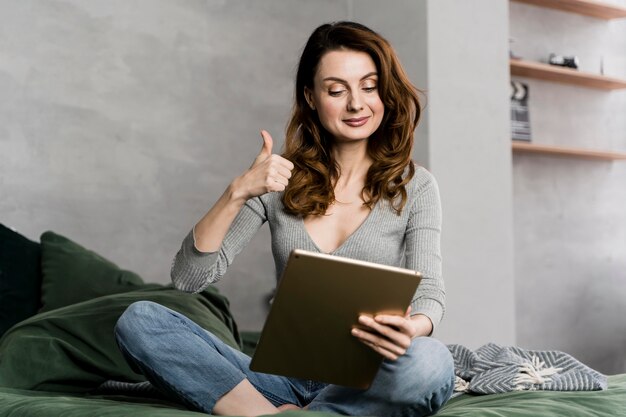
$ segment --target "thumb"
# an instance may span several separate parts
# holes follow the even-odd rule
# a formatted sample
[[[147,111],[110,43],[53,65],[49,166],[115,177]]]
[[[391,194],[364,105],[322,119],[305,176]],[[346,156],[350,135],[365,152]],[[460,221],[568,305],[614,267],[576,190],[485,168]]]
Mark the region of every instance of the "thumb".
[[[273,141],[271,136],[266,130],[261,130],[261,135],[263,139],[263,144],[262,148],[260,152],[255,159],[251,167],[253,167],[257,165],[266,159],[270,157],[272,153]]]
[[[268,157],[271,156],[272,152],[273,144],[273,140],[271,136],[267,131],[263,130],[261,130],[261,135],[263,139],[263,146],[259,155],[260,156]]]

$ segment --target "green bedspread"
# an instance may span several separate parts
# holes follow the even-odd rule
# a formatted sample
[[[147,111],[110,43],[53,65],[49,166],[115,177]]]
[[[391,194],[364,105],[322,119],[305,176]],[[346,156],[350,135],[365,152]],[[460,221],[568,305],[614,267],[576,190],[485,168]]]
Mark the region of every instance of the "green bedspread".
[[[175,404],[148,399],[123,396],[79,396],[45,392],[16,390],[4,388],[0,388],[0,416],[7,417],[107,417],[181,417],[207,416],[206,414],[186,410]],[[337,417],[337,414],[303,411],[289,411],[281,414],[281,416],[288,417],[304,416],[311,417]]]
[[[608,376],[608,389],[603,391],[568,392],[548,391],[522,391],[488,395],[462,395],[451,400],[437,415],[441,417],[555,417],[622,417],[626,416],[626,374]]]
[[[609,389],[605,391],[581,392],[552,392],[542,391],[520,392],[479,396],[465,395],[452,399],[436,416],[443,417],[593,417],[622,416],[626,415],[626,374],[609,377]],[[121,416],[136,417],[154,417],[167,416],[174,417],[199,416],[204,414],[184,410],[172,404],[152,400],[118,396],[81,396],[0,388],[0,417],[53,417],[57,416],[70,417],[95,416],[102,417],[117,417]],[[286,417],[322,417],[335,416],[334,414],[299,411],[291,411],[280,414]]]
[[[131,370],[117,349],[112,330],[117,319],[127,306],[136,300],[152,300],[185,314],[205,328],[210,330],[232,346],[241,347],[243,343],[228,309],[228,301],[212,289],[199,294],[185,294],[171,288],[154,285],[148,285],[139,290],[102,297],[39,314],[16,325],[0,339],[0,417],[139,416],[184,416],[201,415],[169,402],[137,397],[88,394],[108,379],[140,382],[145,379]],[[609,389],[605,391],[583,392],[517,392],[481,396],[463,395],[450,401],[438,415],[444,417],[460,416],[545,417],[557,416],[588,417],[626,416],[626,374],[609,377]],[[302,411],[291,411],[281,414],[287,417],[292,416],[327,417],[333,414]]]

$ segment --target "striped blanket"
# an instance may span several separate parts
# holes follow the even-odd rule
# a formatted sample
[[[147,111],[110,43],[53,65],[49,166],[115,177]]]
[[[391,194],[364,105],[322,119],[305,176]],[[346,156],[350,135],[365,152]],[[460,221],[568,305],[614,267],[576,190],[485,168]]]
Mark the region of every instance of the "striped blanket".
[[[607,380],[606,376],[588,367],[568,354],[558,351],[543,351],[527,350],[516,347],[503,347],[493,343],[489,343],[474,351],[460,345],[447,345],[455,361],[456,384],[455,392],[469,392],[479,394],[490,394],[524,390],[582,391],[589,390],[603,390],[607,388]]]

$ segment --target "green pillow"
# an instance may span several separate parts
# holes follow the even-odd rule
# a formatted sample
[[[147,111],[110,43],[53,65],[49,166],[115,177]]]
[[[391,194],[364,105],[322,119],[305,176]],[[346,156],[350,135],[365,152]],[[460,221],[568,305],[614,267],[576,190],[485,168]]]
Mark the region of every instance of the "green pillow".
[[[39,307],[41,276],[40,262],[41,256],[40,244],[32,241],[18,233],[0,224],[0,337],[7,330],[15,324],[35,314]]]
[[[41,236],[42,260],[41,258],[42,279],[41,291],[42,305],[40,312],[49,311],[58,308],[103,296],[131,291],[143,285],[143,280],[134,272],[123,270],[113,263],[94,252],[85,248],[69,239],[51,231],[46,231]]]
[[[72,392],[89,392],[107,380],[135,382],[145,381],[145,377],[134,372],[130,367],[120,351],[115,340],[114,327],[120,316],[130,304],[136,301],[145,300],[153,301],[183,314],[234,348],[239,348],[240,342],[236,325],[228,308],[228,300],[212,286],[198,294],[184,293],[169,286],[165,287],[158,284],[145,284],[139,289],[125,293],[106,296],[39,314],[21,322],[6,333],[0,341],[0,386],[31,390]],[[106,415],[117,415],[113,412]]]

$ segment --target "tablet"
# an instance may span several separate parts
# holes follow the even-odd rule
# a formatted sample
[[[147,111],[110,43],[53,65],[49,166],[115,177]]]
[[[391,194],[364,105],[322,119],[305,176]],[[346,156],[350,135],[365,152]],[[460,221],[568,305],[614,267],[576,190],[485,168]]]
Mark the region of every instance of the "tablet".
[[[358,315],[395,314],[404,315],[413,297],[421,278],[418,272],[405,269],[301,250],[294,250],[290,255],[278,287],[250,366],[253,371],[299,378],[364,389],[369,387],[382,361],[383,357],[351,335],[351,330],[358,322]]]

